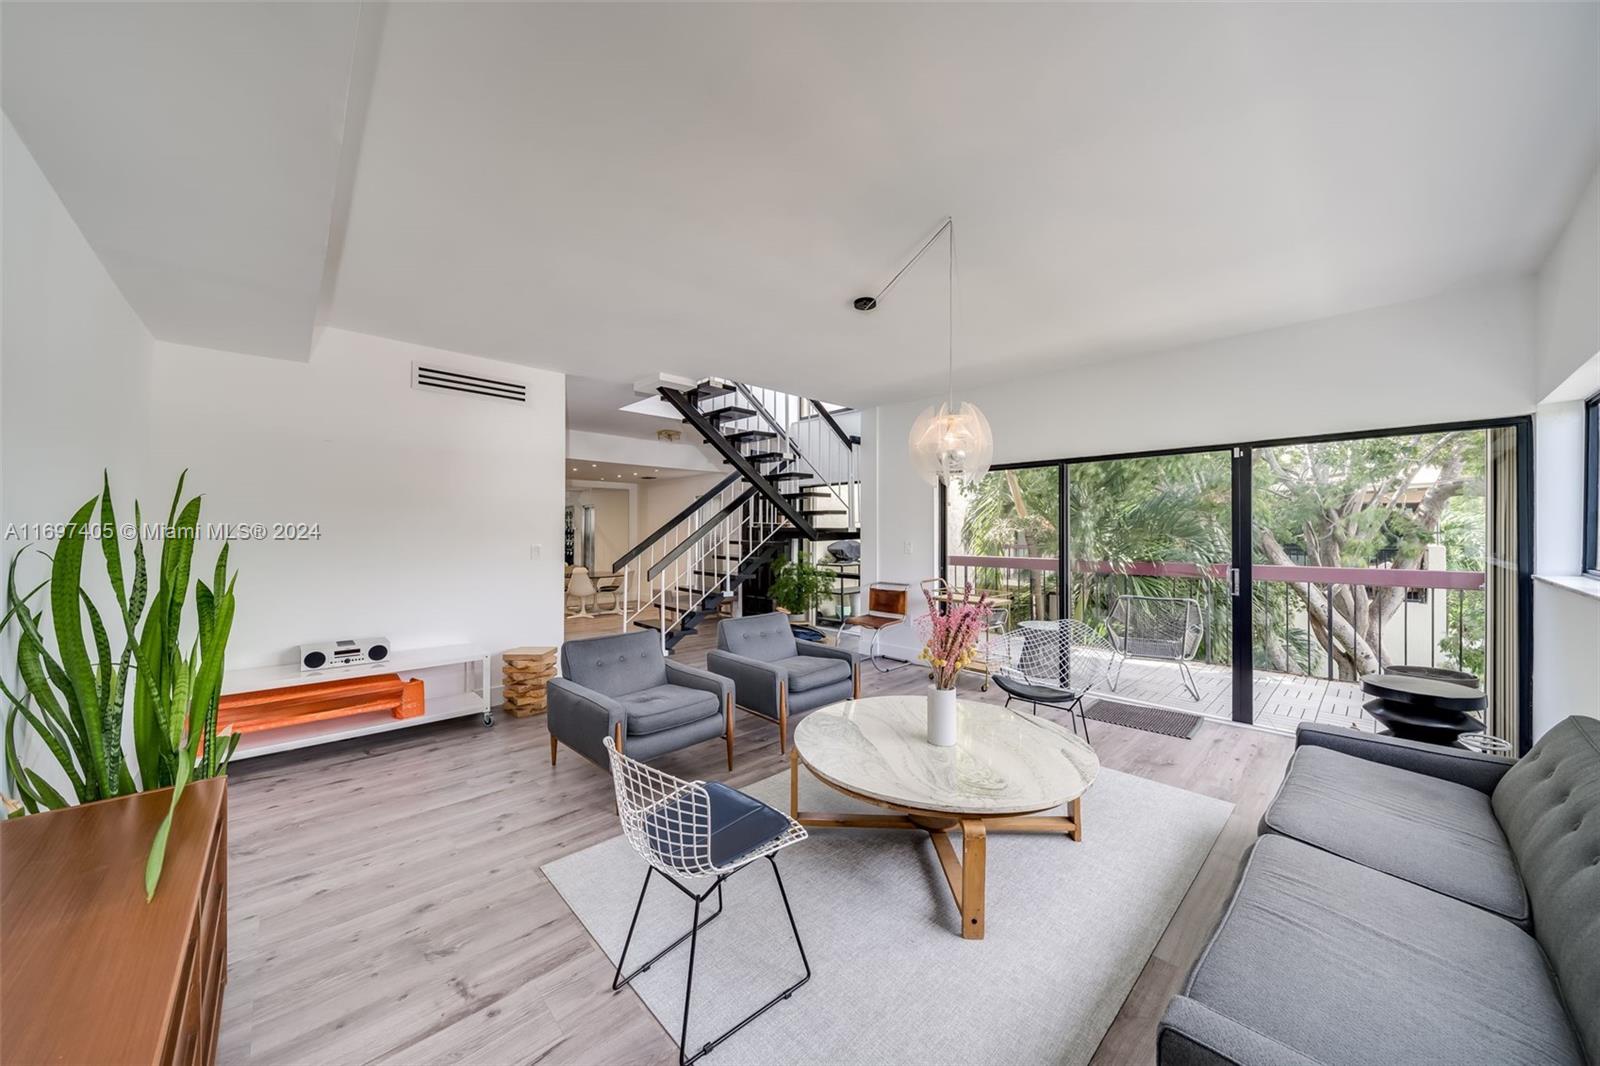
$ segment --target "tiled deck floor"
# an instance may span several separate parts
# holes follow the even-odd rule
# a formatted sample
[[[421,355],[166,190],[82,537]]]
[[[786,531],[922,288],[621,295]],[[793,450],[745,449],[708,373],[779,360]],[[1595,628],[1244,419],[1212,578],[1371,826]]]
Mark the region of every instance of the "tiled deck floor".
[[[1358,683],[1257,671],[1254,681],[1253,703],[1256,725],[1292,733],[1301,721],[1312,721],[1376,732],[1376,722],[1362,711],[1363,696]],[[1201,697],[1197,702],[1184,687],[1176,664],[1133,659],[1126,662],[1115,690],[1103,692],[1109,698],[1191,712],[1224,719],[1232,718],[1232,668],[1195,662],[1189,665]]]

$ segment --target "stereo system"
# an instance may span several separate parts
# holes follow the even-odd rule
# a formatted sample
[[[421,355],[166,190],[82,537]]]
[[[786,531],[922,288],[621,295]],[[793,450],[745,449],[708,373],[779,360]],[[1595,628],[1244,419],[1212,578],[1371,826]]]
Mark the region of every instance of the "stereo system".
[[[356,640],[340,640],[300,645],[299,650],[300,666],[303,671],[314,671],[339,667],[384,662],[392,652],[388,638],[375,637]]]

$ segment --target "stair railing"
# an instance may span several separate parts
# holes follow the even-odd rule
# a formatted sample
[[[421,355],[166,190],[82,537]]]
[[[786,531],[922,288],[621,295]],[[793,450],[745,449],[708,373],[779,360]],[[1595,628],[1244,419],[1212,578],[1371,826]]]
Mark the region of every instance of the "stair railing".
[[[736,391],[704,408],[711,415],[724,408],[745,405],[757,414],[735,422],[756,422],[778,435],[778,449],[787,461],[788,469],[806,476],[825,493],[811,495],[812,500],[827,505],[827,509],[844,511],[844,528],[859,529],[859,442],[844,431],[823,404],[803,396],[768,388],[736,383]]]
[[[681,546],[717,524],[713,519],[748,489],[738,474],[730,474],[706,493],[628,551],[613,564],[613,572],[622,577],[617,592],[616,612],[622,617],[621,628],[626,631],[649,610],[657,605],[657,594],[648,575],[654,567]]]
[[[659,632],[664,652],[669,647],[669,639],[688,613],[702,607],[713,594],[732,595],[736,590],[736,576],[749,559],[763,549],[788,523],[772,502],[751,486],[740,486],[738,494],[713,513],[706,515],[696,529],[685,534],[674,547],[664,553],[642,573],[643,586],[636,599],[634,614],[624,616],[624,627],[648,619]]]

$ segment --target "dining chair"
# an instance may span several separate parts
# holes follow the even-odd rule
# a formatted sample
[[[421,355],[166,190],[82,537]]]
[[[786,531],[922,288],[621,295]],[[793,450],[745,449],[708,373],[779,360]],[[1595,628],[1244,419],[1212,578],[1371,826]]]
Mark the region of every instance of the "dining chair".
[[[738,790],[716,782],[685,781],[627,757],[607,738],[604,743],[610,758],[617,808],[625,839],[646,862],[647,871],[612,982],[613,991],[619,991],[686,940],[690,946],[679,1046],[679,1066],[688,1066],[806,984],[812,974],[776,860],[777,851],[806,839],[806,829],[788,816]],[[771,865],[805,974],[730,1028],[689,1054],[688,1035],[698,933],[723,913],[723,882],[764,857]],[[692,928],[624,977],[625,962],[651,880],[658,875],[693,901]],[[699,893],[679,879],[713,877],[712,883]],[[717,910],[701,921],[701,906],[715,893]]]
[[[1111,644],[1087,625],[1074,619],[1024,623],[1018,627],[1023,636],[1019,659],[994,674],[994,681],[1007,695],[1006,706],[1015,698],[1032,703],[1036,715],[1040,704],[1066,708],[1075,734],[1078,719],[1082,719],[1084,740],[1090,739],[1082,700],[1095,686],[1105,682],[1116,654]]]
[[[909,664],[903,662],[891,667],[880,666],[882,630],[906,622],[908,615],[908,589],[904,584],[874,583],[868,589],[868,612],[845,619],[843,626],[853,626],[874,631],[866,656],[879,672],[889,672]]]
[[[569,615],[575,618],[587,618],[595,616],[589,611],[587,601],[595,598],[597,590],[587,568],[583,566],[574,566],[569,577],[566,592],[567,599],[577,599],[579,609]]]

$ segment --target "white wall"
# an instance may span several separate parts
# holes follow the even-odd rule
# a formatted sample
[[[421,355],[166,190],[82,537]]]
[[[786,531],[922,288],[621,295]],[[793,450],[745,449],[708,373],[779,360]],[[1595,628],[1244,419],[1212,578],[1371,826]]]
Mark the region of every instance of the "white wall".
[[[725,474],[709,473],[679,477],[661,478],[655,481],[641,483],[641,496],[639,533],[641,537],[651,534],[693,501],[707,492],[723,478]]]
[[[1571,218],[1537,274],[1537,347],[1535,395],[1542,400],[1557,390],[1576,369],[1600,352],[1600,169],[1596,170]]]
[[[0,297],[0,531],[14,524],[20,536],[4,540],[4,564],[28,541],[27,524],[63,522],[100,489],[103,470],[108,471],[119,502],[125,505],[143,486],[152,338],[119,292],[7,119],[0,122],[0,229],[4,233]],[[22,743],[22,759],[69,796],[64,776],[49,770],[55,760],[31,738]],[[84,585],[100,603],[110,595],[97,552],[86,561]],[[30,551],[18,569],[20,587],[30,588],[48,572],[48,560]],[[8,684],[15,684],[12,629],[0,637],[0,658]]]
[[[517,645],[558,643],[561,638],[564,376],[329,328],[306,365],[160,343],[155,348],[151,459],[164,477],[188,466],[190,485],[206,494],[203,518],[233,522],[317,522],[318,540],[238,542],[230,555],[241,574],[230,667],[292,661],[295,644],[334,637],[385,635],[399,648],[473,642],[495,652]],[[529,384],[527,406],[410,388],[410,361],[420,358],[472,372],[515,378]]]
[[[1534,369],[1535,389],[1542,402],[1536,412],[1535,571],[1546,579],[1534,583],[1534,732],[1536,737],[1570,713],[1600,716],[1600,582],[1580,576],[1584,460],[1583,399],[1600,390],[1600,207],[1600,175],[1598,171],[1537,276],[1537,358]]]
[[[7,120],[0,135],[3,200],[3,324],[0,328],[4,384],[0,396],[0,484],[8,523],[62,521],[99,489],[104,468],[120,497],[140,490],[148,414],[151,338],[107,274]],[[17,544],[7,544],[7,560]]]
[[[957,393],[981,405],[994,430],[996,462],[1058,459],[1152,449],[1203,446],[1311,434],[1526,414],[1533,409],[1534,292],[1530,281],[1520,280],[1484,285],[1424,300],[1157,353],[1108,360],[1028,377],[1009,378]],[[928,400],[876,408],[863,414],[863,574],[866,579],[910,582],[916,609],[915,583],[937,572],[935,493],[910,468],[906,445],[911,424]],[[884,638],[903,652],[919,645],[910,627],[897,627]]]

